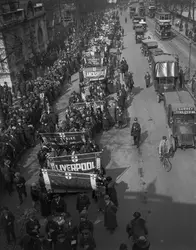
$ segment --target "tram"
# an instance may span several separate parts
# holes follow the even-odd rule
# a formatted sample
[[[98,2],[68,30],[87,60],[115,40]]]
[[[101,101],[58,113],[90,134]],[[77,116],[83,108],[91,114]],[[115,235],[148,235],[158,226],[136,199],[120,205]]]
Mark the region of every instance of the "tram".
[[[155,16],[156,11],[156,7],[154,6],[149,6],[148,9],[148,15],[150,18],[154,18]]]
[[[171,38],[172,34],[171,27],[172,29],[171,20],[171,14],[168,12],[157,12],[155,16],[155,32],[158,37],[162,40]]]

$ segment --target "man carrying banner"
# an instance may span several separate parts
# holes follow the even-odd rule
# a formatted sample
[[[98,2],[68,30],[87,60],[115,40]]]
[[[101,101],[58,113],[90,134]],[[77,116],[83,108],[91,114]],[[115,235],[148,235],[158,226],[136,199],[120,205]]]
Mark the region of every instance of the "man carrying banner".
[[[83,192],[84,193],[79,194],[77,198],[76,207],[76,208],[80,214],[84,209],[88,210],[89,207],[91,203],[90,204],[90,200],[88,196]]]

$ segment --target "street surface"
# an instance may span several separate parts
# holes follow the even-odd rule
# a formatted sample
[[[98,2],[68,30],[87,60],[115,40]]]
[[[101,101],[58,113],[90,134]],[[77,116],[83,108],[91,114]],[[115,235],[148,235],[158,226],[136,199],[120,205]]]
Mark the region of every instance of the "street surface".
[[[180,64],[184,67],[188,67],[189,61],[189,57],[190,45],[189,41],[182,36],[176,33],[176,37],[168,41],[168,40],[163,41],[159,39],[159,38],[155,36],[155,24],[154,19],[147,18],[147,22],[149,31],[159,42],[162,47],[169,53],[177,54],[178,55],[180,60]],[[191,52],[191,73],[194,73],[196,69],[195,65],[196,57],[196,46],[194,45],[192,45]]]
[[[149,236],[151,244],[151,250],[196,250],[196,174],[196,155],[195,150],[191,149],[184,151],[178,150],[171,161],[173,166],[172,170],[168,173],[161,167],[158,156],[157,148],[163,135],[168,135],[168,131],[166,121],[164,109],[162,105],[157,103],[156,96],[153,86],[146,90],[144,79],[145,72],[149,70],[147,61],[140,52],[140,45],[135,43],[135,38],[132,23],[127,12],[121,18],[121,23],[125,29],[124,46],[123,55],[129,64],[129,68],[134,74],[135,87],[133,100],[130,100],[128,104],[128,115],[130,119],[130,123],[126,129],[112,129],[98,138],[101,146],[104,150],[103,155],[103,163],[106,168],[107,174],[113,177],[118,183],[117,189],[119,201],[119,210],[117,214],[118,222],[118,227],[112,236],[104,229],[103,218],[96,210],[96,205],[92,204],[89,213],[89,218],[95,223],[95,238],[98,250],[118,250],[121,243],[127,243],[130,249],[131,244],[127,238],[125,229],[127,224],[135,211],[140,211],[146,220],[149,231]],[[38,144],[34,149],[28,152],[20,163],[24,175],[28,181],[28,186],[36,180],[39,169],[37,158],[37,153],[40,147]],[[2,204],[6,205],[18,216],[24,208],[31,206],[31,200],[29,196],[20,208],[16,208],[19,200],[15,192],[12,198],[5,195],[1,200]],[[63,112],[68,103],[68,98],[71,92],[78,89],[78,76],[77,74],[72,77],[72,85],[64,94],[57,103],[56,108],[60,115],[60,119],[63,119]],[[130,135],[130,129],[134,117],[138,117],[140,123],[142,128],[142,144],[139,150],[134,147],[132,139]],[[74,222],[78,222],[79,216],[75,210],[76,202],[76,198],[74,194],[66,197],[68,209],[74,218]],[[161,43],[174,53],[173,49],[179,50],[173,41]],[[184,43],[182,55],[186,56],[186,44]],[[128,24],[123,23],[126,15],[128,19]],[[149,22],[150,29],[153,28],[153,23]],[[183,44],[180,39],[177,44]],[[0,237],[2,241],[1,247],[3,245],[3,237]]]

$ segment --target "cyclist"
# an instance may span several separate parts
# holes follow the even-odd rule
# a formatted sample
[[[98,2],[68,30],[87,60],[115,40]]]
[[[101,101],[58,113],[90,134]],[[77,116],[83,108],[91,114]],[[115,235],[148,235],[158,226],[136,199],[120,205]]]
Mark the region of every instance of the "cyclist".
[[[159,149],[159,153],[160,157],[161,157],[168,154],[170,149],[169,141],[168,141],[166,136],[163,136],[161,142],[160,140]]]

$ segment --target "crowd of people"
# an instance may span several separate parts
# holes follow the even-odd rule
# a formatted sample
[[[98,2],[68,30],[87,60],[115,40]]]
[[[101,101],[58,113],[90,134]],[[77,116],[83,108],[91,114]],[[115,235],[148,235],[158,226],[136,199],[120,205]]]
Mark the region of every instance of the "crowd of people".
[[[7,123],[2,134],[7,140],[7,144],[11,143],[9,138],[13,139],[17,133],[21,147],[33,147],[36,142],[36,131],[43,133],[89,131],[88,140],[84,140],[84,144],[79,147],[75,146],[69,147],[60,147],[54,148],[47,144],[43,143],[42,148],[38,153],[38,158],[41,168],[46,168],[46,156],[49,152],[53,157],[60,155],[66,155],[96,152],[100,150],[98,145],[92,140],[94,132],[106,131],[113,125],[111,121],[109,107],[107,102],[102,105],[88,106],[82,97],[81,93],[73,92],[68,103],[70,104],[65,113],[65,120],[59,123],[58,117],[53,111],[51,107],[54,101],[60,94],[64,81],[70,82],[70,77],[75,71],[79,70],[81,61],[81,50],[88,47],[88,41],[98,34],[103,20],[103,13],[95,13],[89,15],[87,19],[82,20],[79,32],[75,38],[78,43],[73,42],[72,46],[66,52],[69,50],[72,56],[68,57],[67,54],[62,51],[59,58],[52,68],[48,69],[47,75],[43,78],[39,78],[28,82],[17,106],[12,107],[14,114],[6,119]],[[1,209],[1,224],[5,234],[8,244],[15,243],[25,250],[38,250],[36,249],[59,250],[64,249],[71,250],[75,250],[79,248],[86,250],[94,250],[96,246],[94,234],[94,225],[88,216],[88,211],[91,205],[91,198],[85,193],[78,194],[76,202],[76,209],[79,214],[79,222],[75,222],[67,208],[66,198],[57,194],[53,194],[47,191],[41,174],[38,183],[32,183],[30,193],[32,201],[33,209],[27,209],[23,215],[17,223],[21,225],[20,232],[19,241],[17,241],[17,234],[15,230],[16,219],[15,216],[6,206]],[[92,192],[92,198],[97,204],[97,210],[104,214],[104,226],[112,235],[118,226],[116,215],[118,210],[118,201],[116,189],[116,184],[111,177],[106,175],[104,168],[98,173],[99,182],[98,189]],[[6,178],[6,187],[11,196],[14,186],[18,194],[20,205],[28,195],[27,191],[25,178],[19,173],[14,171],[10,166],[18,148],[18,144],[14,145],[9,157],[5,157],[2,172]],[[140,213],[134,213],[133,218],[127,226],[126,230],[128,237],[132,237],[134,243],[133,250],[149,249],[149,243],[146,237],[148,232]],[[115,122],[120,129],[123,124],[123,113],[125,108],[126,94],[125,88],[119,84],[117,89],[116,114],[116,118]],[[107,84],[104,82],[99,82],[89,87],[90,102],[103,101],[105,95],[107,95]],[[117,37],[121,34],[120,24],[118,14],[114,12],[112,16],[116,25]],[[133,85],[133,79],[129,73],[127,81]],[[40,224],[40,215],[45,218],[44,226]],[[120,250],[127,250],[126,244],[120,244]],[[125,78],[128,69],[122,71]],[[4,150],[7,156],[8,148],[3,147]],[[73,61],[74,57],[74,62],[71,69],[70,64]],[[40,109],[36,113],[34,108]],[[111,18],[111,12],[107,17]],[[26,134],[24,128],[28,128]],[[12,123],[8,124],[11,118]],[[140,232],[136,232],[139,227]],[[80,106],[81,102],[85,105]],[[122,61],[121,65],[126,62]]]
[[[51,108],[52,105],[59,96],[63,85],[70,83],[72,74],[79,70],[82,50],[86,48],[88,41],[92,38],[93,32],[89,20],[84,19],[81,22],[79,31],[75,37],[71,33],[68,38],[69,43],[65,43],[65,47],[64,50],[60,51],[57,61],[55,61],[53,66],[47,68],[46,72],[44,77],[40,77],[24,82],[20,82],[17,92],[17,96],[13,96],[11,91],[6,82],[1,89],[1,97],[0,95],[3,121],[1,125],[0,142],[1,166],[1,189],[4,190],[4,183],[7,187],[7,182],[13,182],[13,178],[7,169],[7,165],[10,165],[14,172],[15,165],[18,159],[24,151],[26,149],[35,146],[38,132],[54,132],[56,128],[57,120],[54,113]],[[90,19],[96,20],[97,16],[92,16],[91,14]]]

